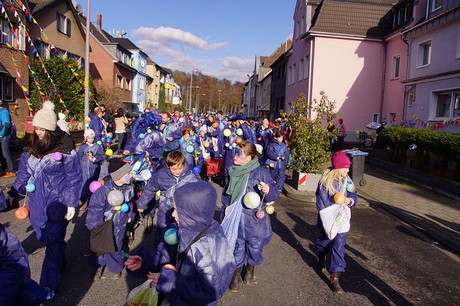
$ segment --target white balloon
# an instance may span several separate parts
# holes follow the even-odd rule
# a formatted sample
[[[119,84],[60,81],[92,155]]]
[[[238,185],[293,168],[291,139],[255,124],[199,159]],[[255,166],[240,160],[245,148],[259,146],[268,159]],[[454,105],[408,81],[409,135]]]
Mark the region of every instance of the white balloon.
[[[107,197],[108,203],[112,206],[117,206],[121,205],[124,201],[124,196],[122,192],[118,190],[113,190],[111,191],[110,191]]]
[[[259,195],[255,192],[249,192],[244,196],[243,201],[244,205],[248,208],[253,209],[258,207],[260,203],[260,199]]]

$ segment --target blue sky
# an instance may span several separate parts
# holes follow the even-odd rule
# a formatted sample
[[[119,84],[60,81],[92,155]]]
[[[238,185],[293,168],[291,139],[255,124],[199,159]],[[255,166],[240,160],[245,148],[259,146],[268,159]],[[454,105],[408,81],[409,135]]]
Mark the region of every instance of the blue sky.
[[[96,25],[96,14],[102,14],[102,28],[112,34],[118,31],[126,32],[128,38],[149,55],[152,60],[161,66],[174,70],[178,70],[189,73],[194,68],[205,74],[234,81],[248,81],[247,75],[253,72],[255,54],[266,56],[271,54],[288,38],[292,38],[293,24],[293,16],[296,0],[171,0],[167,1],[147,0],[91,0],[90,19]],[[86,0],[76,0],[81,5],[86,16]]]

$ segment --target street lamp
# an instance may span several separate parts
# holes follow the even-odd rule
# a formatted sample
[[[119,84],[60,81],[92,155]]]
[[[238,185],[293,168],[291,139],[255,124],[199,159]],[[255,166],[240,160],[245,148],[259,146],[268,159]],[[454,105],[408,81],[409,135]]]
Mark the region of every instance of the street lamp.
[[[196,96],[196,105],[195,103],[196,109],[196,113],[199,114],[199,96],[205,96],[205,93],[197,93]]]
[[[220,88],[218,91],[219,95],[218,106],[218,112],[220,110],[221,104],[221,94],[222,90]]]
[[[193,69],[191,72],[191,76],[189,92],[189,101],[188,110],[191,111],[192,103],[192,97],[193,81],[193,74],[194,72],[198,72],[198,70],[197,69]]]

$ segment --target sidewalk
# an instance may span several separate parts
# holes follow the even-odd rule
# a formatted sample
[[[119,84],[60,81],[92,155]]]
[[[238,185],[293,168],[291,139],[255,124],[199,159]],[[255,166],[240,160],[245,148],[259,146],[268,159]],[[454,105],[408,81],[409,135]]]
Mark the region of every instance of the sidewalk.
[[[384,210],[421,231],[432,238],[435,243],[439,243],[445,246],[457,254],[460,254],[460,201],[448,197],[416,185],[383,172],[374,169],[367,165],[365,167],[364,176],[367,182],[366,186],[357,186],[359,200],[358,205],[369,205],[374,208]],[[286,196],[302,201],[311,202],[314,206],[314,193],[310,192],[300,192],[294,189],[289,186],[285,185],[284,192]]]

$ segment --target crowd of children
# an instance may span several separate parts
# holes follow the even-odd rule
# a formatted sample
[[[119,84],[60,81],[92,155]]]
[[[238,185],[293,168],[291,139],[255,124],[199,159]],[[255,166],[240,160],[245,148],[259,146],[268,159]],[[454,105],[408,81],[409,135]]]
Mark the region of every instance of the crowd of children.
[[[24,195],[28,198],[30,221],[39,239],[47,247],[39,287],[50,292],[47,299],[59,289],[61,273],[65,270],[65,229],[80,204],[80,211],[87,211],[86,224],[94,244],[109,223],[113,240],[107,251],[92,250],[97,256],[98,271],[95,279],[119,278],[125,266],[129,274],[150,279],[162,297],[172,304],[214,305],[227,289],[238,291],[242,283],[251,283],[254,279],[255,267],[263,263],[263,250],[272,237],[270,215],[284,185],[286,167],[289,162],[289,148],[285,141],[287,132],[281,120],[276,120],[276,125],[266,119],[256,122],[239,115],[223,116],[222,112],[187,116],[177,110],[173,114],[150,111],[143,114],[132,123],[130,137],[126,140],[126,117],[121,109],[115,118],[119,157],[112,154],[102,110],[96,107],[90,115],[91,121],[84,134],[84,139],[77,152],[75,144],[70,143],[66,133],[58,133],[53,104],[47,101],[33,119],[35,131],[28,141],[26,151],[22,153],[16,180],[8,195],[13,198]],[[127,225],[139,215],[156,215],[157,221],[153,247],[130,251],[123,245]],[[332,161],[333,169],[318,184],[318,210],[330,206],[333,193],[346,185],[348,164],[344,156],[335,156]],[[333,240],[325,236],[323,230],[317,244],[320,260],[324,261],[331,248],[340,251],[333,253],[330,263],[331,282],[335,291],[340,292],[338,277],[345,267],[343,257],[346,233],[340,233]],[[210,158],[222,160],[225,176],[219,224],[214,218],[217,198],[215,188],[200,178]],[[345,205],[353,207],[356,202],[356,190],[347,194]]]

